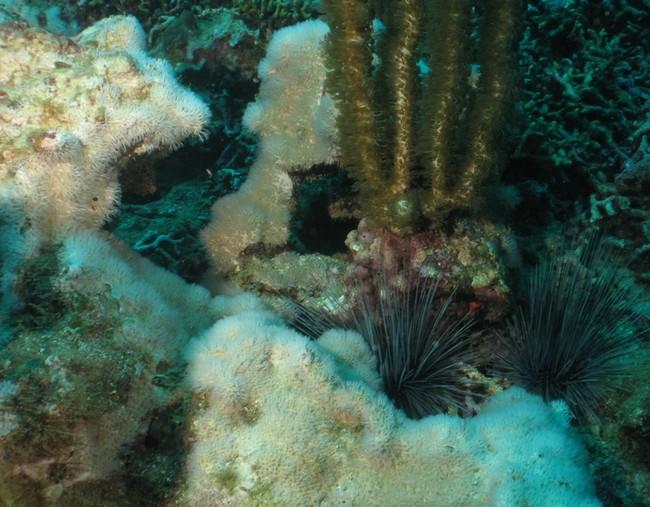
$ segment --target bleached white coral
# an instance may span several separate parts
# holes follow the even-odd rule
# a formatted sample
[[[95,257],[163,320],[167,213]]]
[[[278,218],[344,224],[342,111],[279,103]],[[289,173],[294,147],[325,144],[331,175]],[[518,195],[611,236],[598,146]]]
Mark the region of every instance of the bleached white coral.
[[[358,334],[333,330],[314,342],[287,328],[275,314],[256,309],[248,301],[241,314],[224,318],[189,346],[189,382],[203,396],[202,409],[190,420],[194,443],[187,461],[186,484],[180,503],[195,507],[265,505],[301,506],[314,505],[330,506],[349,505],[377,506],[396,505],[494,506],[533,505],[537,507],[588,506],[598,505],[586,466],[586,455],[565,421],[540,398],[515,387],[491,398],[475,418],[463,419],[442,414],[412,421],[395,408],[382,392],[370,350]]]
[[[177,147],[186,137],[203,135],[209,113],[207,106],[193,93],[179,85],[167,63],[147,57],[144,33],[136,18],[117,16],[103,20],[87,29],[73,39],[55,36],[42,30],[10,24],[0,26],[0,181],[0,208],[18,210],[32,235],[41,238],[50,238],[73,231],[98,228],[114,210],[119,198],[118,175],[126,160],[140,154]]]
[[[134,17],[117,16],[100,21],[72,39],[51,34],[43,30],[13,23],[0,25],[0,239],[4,254],[0,262],[0,343],[6,340],[7,331],[2,322],[6,309],[14,304],[12,290],[17,265],[38,248],[43,241],[58,239],[76,231],[97,229],[115,210],[121,194],[117,177],[127,161],[141,154],[176,148],[187,136],[203,136],[210,110],[195,94],[179,85],[167,63],[146,56],[144,30]]]
[[[243,120],[246,127],[260,137],[262,154],[275,164],[297,170],[309,169],[311,165],[324,162],[332,162],[336,154],[334,121],[335,111],[332,97],[324,91],[324,83],[326,71],[322,48],[323,40],[329,31],[328,25],[321,21],[311,20],[277,31],[269,43],[266,56],[259,64],[258,73],[261,83],[256,101],[247,107]]]
[[[210,325],[219,313],[212,309],[209,292],[203,287],[188,284],[178,276],[156,265],[134,252],[124,243],[106,233],[85,231],[69,235],[63,242],[59,260],[65,265],[65,273],[58,282],[64,290],[92,291],[96,283],[111,287],[111,295],[120,301],[126,310],[131,309],[136,314],[133,318],[140,321],[141,329],[138,333],[151,339],[150,346],[159,354],[173,355],[190,337]]]
[[[257,100],[248,106],[244,116],[244,125],[259,136],[259,153],[246,181],[238,191],[217,201],[212,210],[212,223],[202,232],[202,239],[218,270],[225,272],[236,270],[240,267],[240,254],[248,247],[257,243],[273,246],[283,245],[287,241],[289,230],[290,208],[293,186],[289,173],[308,169],[315,164],[332,162],[336,156],[335,107],[331,96],[324,92],[326,69],[321,47],[329,28],[324,22],[312,20],[282,29],[275,33],[268,47],[266,57],[260,64],[258,69],[261,85]]]
[[[119,50],[130,51],[146,51],[147,40],[145,31],[136,18],[131,16],[125,17],[111,17],[100,20],[93,25],[87,28],[76,37],[77,42],[83,45],[89,45],[94,46],[103,51],[115,51]]]

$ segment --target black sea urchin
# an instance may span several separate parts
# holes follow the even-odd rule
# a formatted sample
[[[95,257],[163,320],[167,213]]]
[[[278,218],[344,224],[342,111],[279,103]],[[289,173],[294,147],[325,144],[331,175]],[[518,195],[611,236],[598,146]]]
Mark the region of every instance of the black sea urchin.
[[[473,322],[469,315],[457,317],[449,312],[453,294],[439,303],[436,279],[420,278],[411,290],[401,290],[391,285],[387,280],[386,273],[380,272],[374,284],[375,290],[370,293],[359,288],[351,314],[347,319],[332,319],[299,307],[294,327],[308,336],[317,337],[326,329],[332,327],[350,328],[362,335],[377,358],[377,366],[386,393],[396,406],[404,411],[408,417],[416,419],[455,408],[463,408],[468,392],[464,367],[471,360],[470,339]]]
[[[597,408],[617,382],[629,372],[630,354],[638,335],[636,331],[641,317],[633,311],[634,291],[631,286],[623,281],[611,255],[599,240],[590,242],[581,256],[572,259],[564,257],[547,260],[539,265],[525,278],[522,288],[522,303],[516,310],[508,325],[508,333],[501,359],[507,375],[516,383],[543,396],[545,400],[563,399],[577,416],[595,420]]]
[[[358,311],[353,312],[356,330],[366,339],[377,358],[379,372],[383,381],[385,391],[397,407],[403,410],[411,418],[420,418],[446,410],[451,407],[462,408],[469,393],[465,386],[465,374],[462,366],[471,360],[470,333],[473,323],[468,315],[458,318],[450,315],[449,309],[453,296],[449,296],[440,304],[436,304],[437,281],[422,278],[412,291],[403,291],[389,287],[384,279],[380,284],[379,297],[374,312],[368,297],[362,297]]]

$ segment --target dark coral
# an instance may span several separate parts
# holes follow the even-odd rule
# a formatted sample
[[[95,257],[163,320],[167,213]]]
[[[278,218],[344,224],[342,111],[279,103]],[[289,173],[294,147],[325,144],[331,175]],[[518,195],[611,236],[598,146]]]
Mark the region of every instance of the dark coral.
[[[523,99],[521,105],[526,117],[526,125],[514,155],[541,161],[551,169],[567,165],[579,165],[588,172],[616,171],[634,151],[635,133],[646,119],[648,112],[650,65],[647,56],[650,45],[650,13],[642,0],[618,1],[530,1],[528,17],[520,59],[524,74]]]

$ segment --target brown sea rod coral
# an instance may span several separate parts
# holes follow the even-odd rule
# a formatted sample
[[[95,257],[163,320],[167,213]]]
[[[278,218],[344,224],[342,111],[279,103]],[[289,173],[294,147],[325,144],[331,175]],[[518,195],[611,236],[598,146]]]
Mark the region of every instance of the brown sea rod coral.
[[[522,9],[522,0],[487,0],[478,7],[474,1],[402,0],[394,2],[347,0],[325,0],[324,4],[331,30],[327,48],[330,70],[327,88],[333,93],[339,109],[338,125],[343,164],[356,181],[364,216],[394,229],[412,229],[422,217],[436,224],[452,209],[480,209],[487,197],[487,190],[499,174],[500,134],[516,88],[514,66]]]

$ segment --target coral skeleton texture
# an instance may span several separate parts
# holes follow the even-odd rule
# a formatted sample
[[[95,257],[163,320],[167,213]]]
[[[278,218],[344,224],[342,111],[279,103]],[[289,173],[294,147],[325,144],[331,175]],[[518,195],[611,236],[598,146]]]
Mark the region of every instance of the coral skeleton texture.
[[[48,239],[69,231],[98,228],[113,212],[120,196],[118,173],[130,158],[163,149],[177,148],[188,136],[203,136],[210,110],[196,95],[179,85],[167,63],[147,56],[144,32],[135,17],[116,16],[101,21],[71,39],[17,23],[11,23],[0,26],[0,189],[0,214],[5,215],[13,211],[23,216],[34,236]]]
[[[476,418],[463,419],[443,414],[419,420],[408,419],[381,391],[372,353],[359,334],[333,329],[314,342],[287,328],[279,317],[261,308],[247,295],[228,301],[219,296],[213,303],[214,312],[225,316],[214,327],[193,341],[188,348],[189,382],[201,394],[201,407],[190,420],[193,444],[187,463],[187,485],[181,504],[196,507],[219,505],[245,506],[250,505],[354,505],[375,506],[398,505],[478,505],[599,506],[585,465],[586,455],[569,427],[566,410],[556,410],[540,398],[514,387],[489,399]]]
[[[259,153],[247,179],[237,192],[226,196],[215,203],[212,210],[212,223],[202,232],[202,239],[217,269],[223,272],[232,272],[241,268],[240,255],[246,248],[259,243],[269,246],[282,246],[288,239],[293,184],[289,173],[308,169],[317,164],[334,162],[336,155],[335,105],[324,89],[326,70],[321,49],[323,41],[329,29],[323,21],[307,21],[276,32],[268,47],[267,55],[258,68],[261,84],[257,100],[249,105],[244,116],[244,125],[260,139]]]

